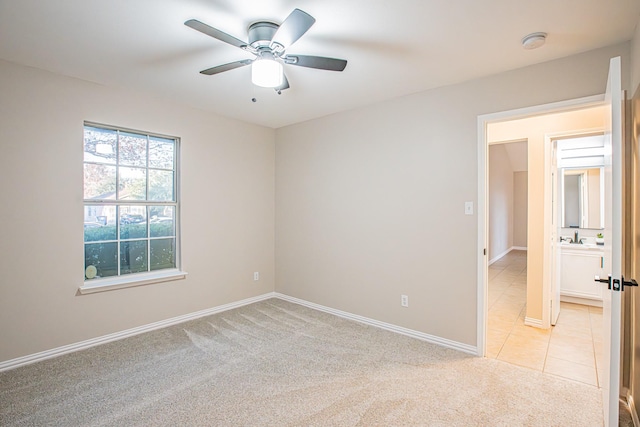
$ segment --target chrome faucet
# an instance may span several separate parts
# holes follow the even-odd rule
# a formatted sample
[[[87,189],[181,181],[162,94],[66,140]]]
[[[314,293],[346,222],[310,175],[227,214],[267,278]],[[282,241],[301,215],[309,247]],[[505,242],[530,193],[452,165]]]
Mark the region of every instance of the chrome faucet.
[[[578,236],[578,232],[576,229],[574,236],[573,244],[574,243],[582,243],[579,240]]]

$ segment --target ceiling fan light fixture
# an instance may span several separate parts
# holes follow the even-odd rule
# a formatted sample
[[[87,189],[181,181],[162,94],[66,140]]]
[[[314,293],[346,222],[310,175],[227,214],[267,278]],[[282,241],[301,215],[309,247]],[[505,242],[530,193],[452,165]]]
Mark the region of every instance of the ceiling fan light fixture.
[[[252,64],[252,82],[257,86],[276,89],[278,94],[290,87],[288,80],[283,71],[283,65],[342,72],[347,64],[347,60],[311,55],[285,55],[286,50],[308,31],[315,22],[315,18],[300,9],[294,9],[280,25],[270,21],[256,21],[248,27],[248,43],[224,32],[195,19],[190,19],[184,22],[185,25],[203,34],[254,55],[255,59],[242,59],[208,68],[199,72],[209,76],[247,66]]]
[[[273,88],[281,86],[283,82],[283,67],[280,62],[269,56],[262,56],[255,59],[252,65],[252,81],[255,85],[269,88]]]

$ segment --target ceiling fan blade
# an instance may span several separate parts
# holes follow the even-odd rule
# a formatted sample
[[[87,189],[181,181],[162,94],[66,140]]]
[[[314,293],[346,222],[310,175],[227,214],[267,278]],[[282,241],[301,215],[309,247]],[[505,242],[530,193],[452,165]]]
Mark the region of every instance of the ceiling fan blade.
[[[274,88],[276,92],[280,93],[283,90],[290,88],[288,80],[285,74],[283,72],[283,81],[281,85],[279,86]]]
[[[299,39],[303,35],[304,35],[315,22],[315,18],[300,9],[294,9],[291,13],[279,27],[273,37],[270,45],[271,49],[281,52],[285,50]]]
[[[247,43],[217,29],[210,26],[199,21],[194,19],[190,19],[183,24],[198,31],[209,36],[236,47],[241,48],[246,48],[248,44]]]
[[[251,64],[254,60],[250,60],[246,59],[248,60],[243,60],[237,61],[213,67],[199,72],[205,75],[212,75],[220,73],[238,68],[244,66]]]
[[[346,60],[316,56],[298,55],[288,55],[283,58],[286,64],[288,64],[310,68],[335,71],[342,71],[346,68],[347,62]]]

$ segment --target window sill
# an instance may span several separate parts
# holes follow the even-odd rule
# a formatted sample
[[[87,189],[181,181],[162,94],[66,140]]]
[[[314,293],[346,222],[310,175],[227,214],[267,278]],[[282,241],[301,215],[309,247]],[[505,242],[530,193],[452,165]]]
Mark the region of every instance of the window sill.
[[[132,287],[183,279],[186,277],[187,273],[175,269],[170,270],[165,270],[157,272],[145,273],[123,276],[96,279],[85,281],[83,285],[79,287],[80,294],[87,294],[112,290]]]

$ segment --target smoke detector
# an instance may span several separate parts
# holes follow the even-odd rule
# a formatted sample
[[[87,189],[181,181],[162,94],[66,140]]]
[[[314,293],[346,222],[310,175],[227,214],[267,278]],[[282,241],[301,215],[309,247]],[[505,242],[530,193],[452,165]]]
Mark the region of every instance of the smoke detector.
[[[547,34],[543,32],[536,32],[530,34],[526,36],[522,39],[522,44],[523,48],[529,50],[537,48],[541,46],[545,43]]]

